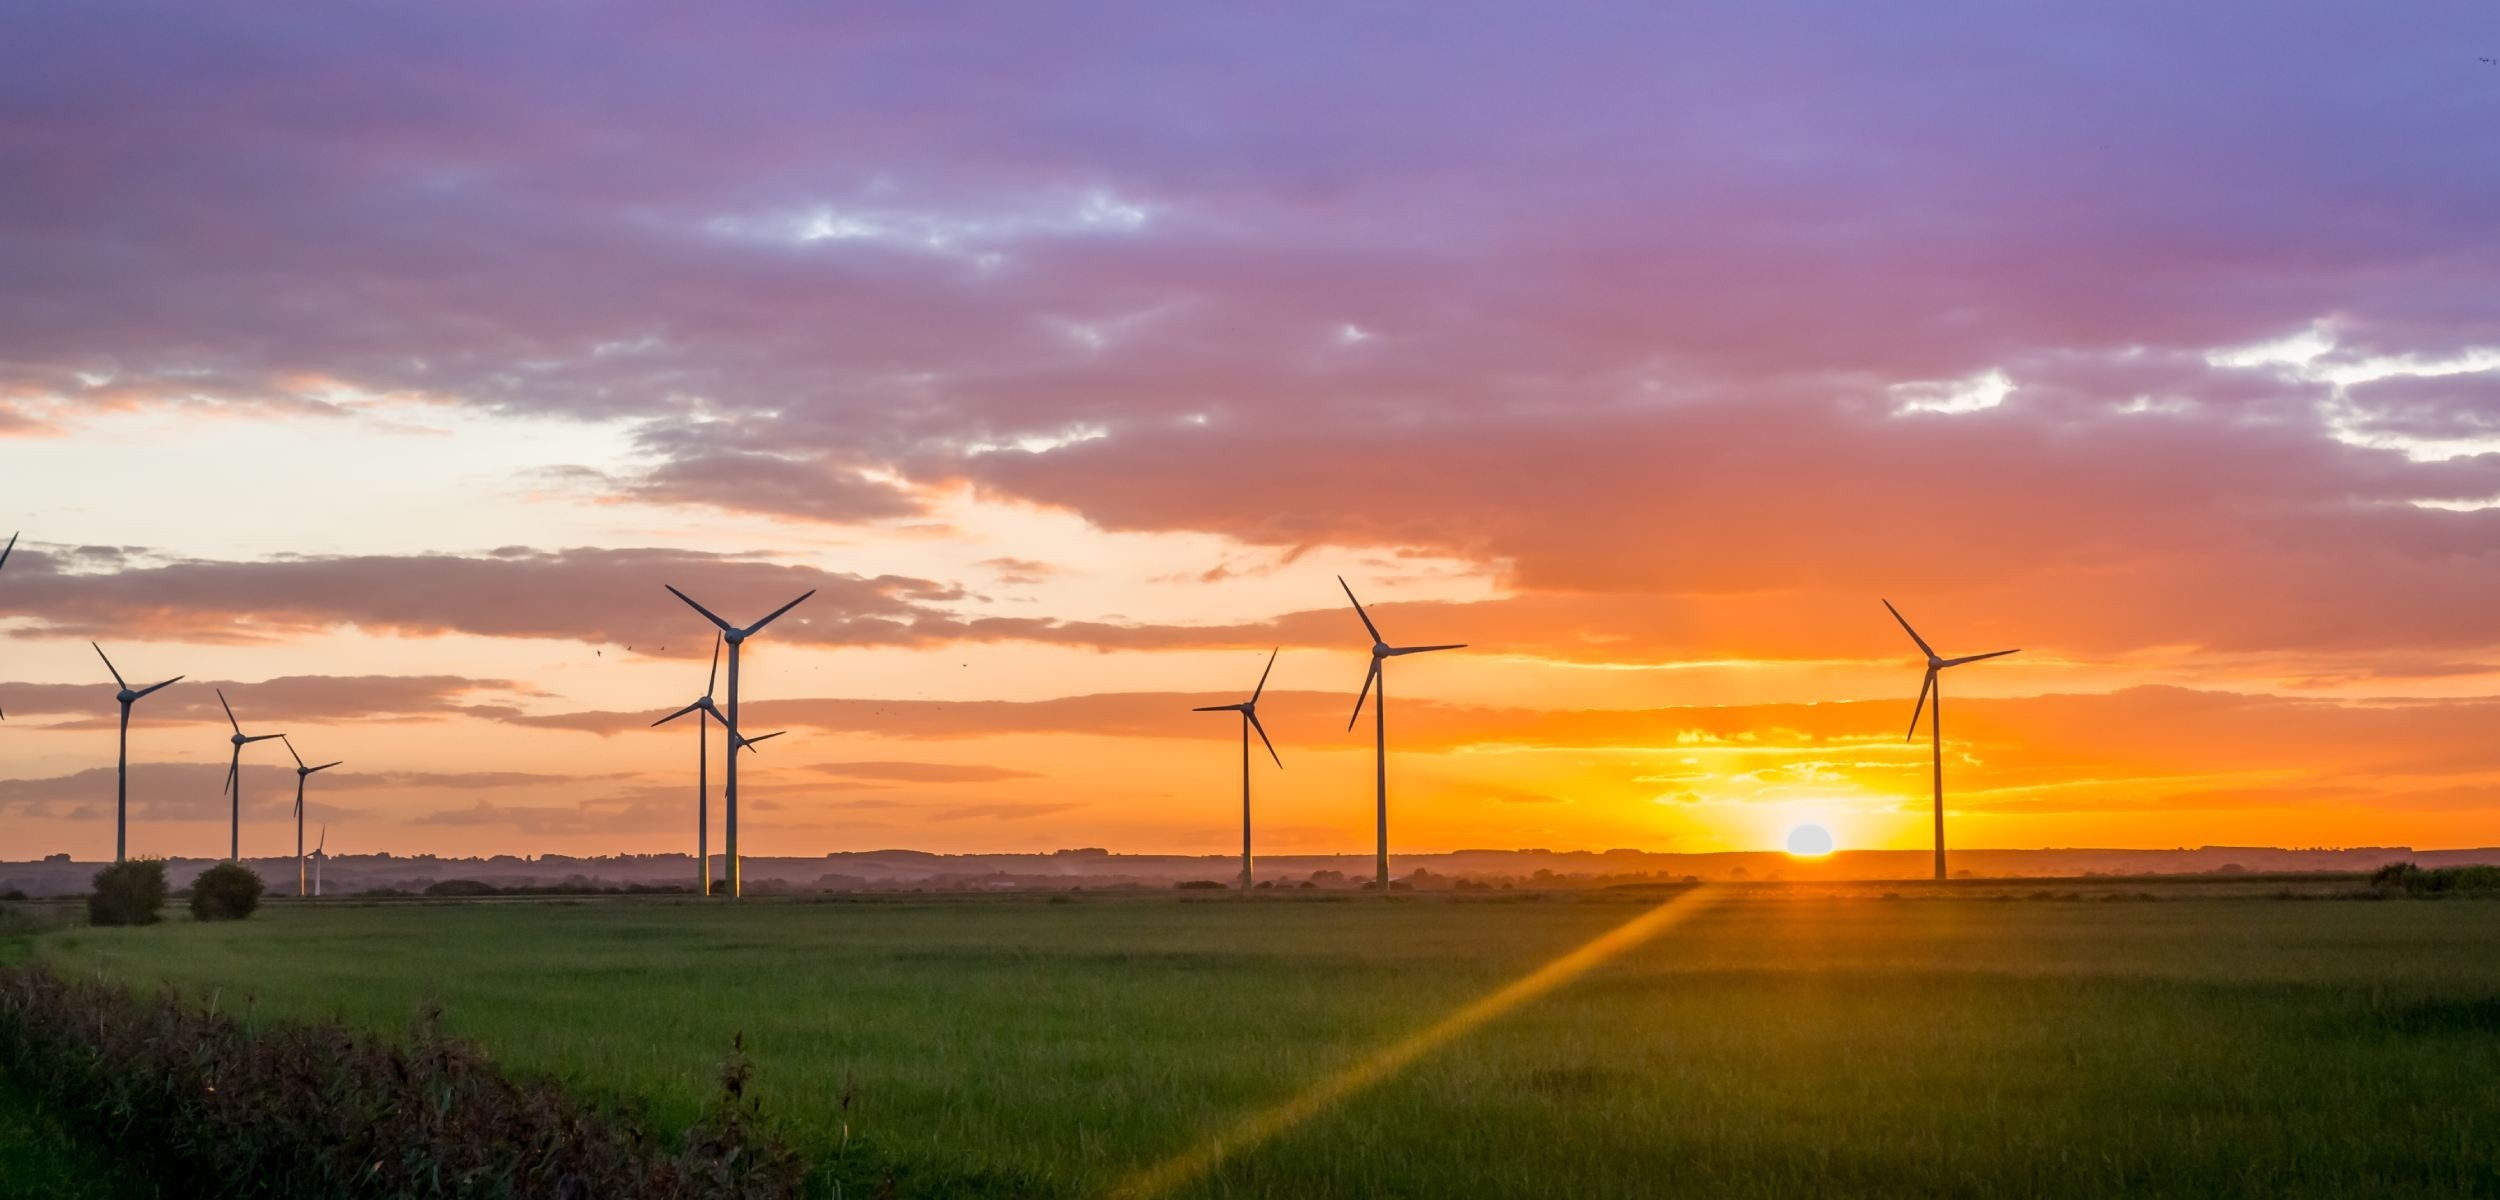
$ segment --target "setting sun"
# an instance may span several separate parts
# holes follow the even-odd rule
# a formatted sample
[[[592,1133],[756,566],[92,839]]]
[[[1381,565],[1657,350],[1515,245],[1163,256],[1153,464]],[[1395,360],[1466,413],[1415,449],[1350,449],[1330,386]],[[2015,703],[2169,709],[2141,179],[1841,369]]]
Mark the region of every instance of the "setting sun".
[[[1786,835],[1785,846],[1786,852],[1794,857],[1809,858],[1826,856],[1834,850],[1834,840],[1828,829],[1821,825],[1809,823],[1793,827]]]

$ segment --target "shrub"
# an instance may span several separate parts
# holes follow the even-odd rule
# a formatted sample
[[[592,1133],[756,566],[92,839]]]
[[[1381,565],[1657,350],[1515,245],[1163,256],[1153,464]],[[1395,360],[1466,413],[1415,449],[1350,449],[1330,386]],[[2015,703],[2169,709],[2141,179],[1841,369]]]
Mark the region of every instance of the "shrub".
[[[89,924],[99,926],[149,925],[157,921],[168,894],[163,861],[154,859],[132,859],[108,866],[97,873],[88,902]]]
[[[237,863],[227,862],[211,867],[195,879],[191,889],[190,910],[197,921],[241,920],[249,917],[257,908],[265,889],[263,881],[253,872]]]
[[[435,897],[464,897],[491,896],[499,894],[499,889],[493,885],[478,881],[465,879],[451,879],[430,884],[423,891],[423,895]]]
[[[721,1074],[722,1092],[674,1150],[633,1121],[587,1109],[547,1079],[514,1080],[496,1070],[480,1051],[440,1034],[432,1011],[421,1012],[404,1045],[338,1026],[242,1021],[169,996],[140,997],[105,982],[64,980],[39,966],[0,967],[0,1070],[22,1080],[68,1120],[126,1152],[134,1170],[154,1170],[169,1194],[251,1198],[377,1196],[419,1200],[456,1197],[629,1197],[657,1200],[774,1200],[801,1195],[805,1162],[762,1130],[742,1046],[735,1046]]]
[[[2387,864],[2372,874],[2369,882],[2381,892],[2417,896],[2438,896],[2450,894],[2488,894],[2500,890],[2500,867],[2480,865],[2425,869],[2408,862]]]

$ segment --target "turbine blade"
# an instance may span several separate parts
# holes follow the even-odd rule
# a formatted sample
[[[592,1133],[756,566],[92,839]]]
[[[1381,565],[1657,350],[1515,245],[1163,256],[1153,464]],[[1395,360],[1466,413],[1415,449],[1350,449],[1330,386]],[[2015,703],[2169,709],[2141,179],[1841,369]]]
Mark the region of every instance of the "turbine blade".
[[[322,828],[320,836],[320,840],[317,844],[316,853],[322,853],[326,847],[326,823]]]
[[[1389,651],[1392,656],[1465,648],[1467,644],[1443,644],[1412,647],[1394,648]]]
[[[741,747],[755,753],[754,746],[758,743],[783,735],[786,731],[776,731],[776,732],[763,735],[753,738],[740,738]]]
[[[343,760],[337,760],[317,766],[309,768],[309,773],[317,773],[343,764]]]
[[[237,771],[239,767],[239,748],[238,746],[230,760],[230,768],[224,784],[221,788],[221,794],[233,791]]]
[[[1944,661],[1938,664],[1939,668],[1956,666],[2017,653],[2020,649],[2013,649],[1961,657]]]
[[[1924,654],[1932,660],[1938,657],[1932,649],[1887,600],[1882,600],[1884,604]]]
[[[746,633],[750,636],[758,632],[787,612],[814,595],[816,589],[811,589],[804,594],[782,606],[747,628]]]
[[[690,713],[702,711],[703,707],[702,703],[698,702],[686,706],[652,723],[652,727],[666,724]]]
[[[1338,576],[1340,584],[1376,644],[1383,641],[1377,629],[1342,576]]]
[[[1930,669],[1923,677],[1922,687],[1908,730],[1905,734],[1905,742],[1913,739],[1920,716],[1925,710],[1928,694],[1936,679],[1935,669]]]
[[[718,676],[719,665],[723,641],[722,635],[716,632],[715,646],[711,666],[711,671],[707,678],[707,685],[704,696],[709,699],[714,693]]]
[[[127,691],[127,684],[119,675],[117,670],[101,650],[100,645],[91,641],[91,646],[95,648],[97,652],[115,679],[118,686]]]
[[[1243,715],[1258,734],[1263,745],[1265,745],[1276,765],[1281,769],[1281,760],[1254,710],[1244,709]]]
[[[670,585],[663,585],[666,589],[713,623],[723,632],[736,628],[717,615],[705,608],[681,591]]]
[[[1201,712],[1243,711],[1245,706],[1238,704],[1209,706],[1194,708],[1190,711]]]
[[[283,738],[283,734],[276,735],[256,735],[245,737],[247,743]]]
[[[217,689],[217,694],[221,704],[236,734],[240,735],[240,728],[230,707],[222,693],[222,689]]]
[[[788,612],[808,601],[808,595],[815,595],[815,587],[808,587],[808,594],[791,601],[782,607],[778,607],[753,625],[747,625],[747,637],[755,637],[767,625],[772,625],[784,612]]]
[[[19,534],[14,532],[5,547],[0,547],[0,566],[4,566],[7,559],[18,539]]]
[[[1348,730],[1352,729],[1362,710],[1364,703],[1370,692],[1373,684],[1380,672],[1380,659],[1373,657],[1355,707],[1349,719]]]
[[[1254,690],[1254,694],[1249,703],[1254,704],[1263,692],[1264,684],[1267,682],[1280,647],[1271,650],[1271,656]]]
[[[134,699],[141,698],[181,680],[186,676],[178,676],[140,690],[135,693]]]
[[[280,738],[285,744],[287,750],[301,768],[305,767],[305,762],[292,745],[291,739],[282,734]]]

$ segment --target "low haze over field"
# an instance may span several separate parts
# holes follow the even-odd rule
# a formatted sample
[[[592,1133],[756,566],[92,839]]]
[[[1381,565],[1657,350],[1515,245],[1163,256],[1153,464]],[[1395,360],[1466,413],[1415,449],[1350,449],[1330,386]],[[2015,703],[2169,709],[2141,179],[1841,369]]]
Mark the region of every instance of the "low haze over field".
[[[189,677],[139,706],[132,731],[132,852],[224,853],[225,693],[254,732],[284,730],[317,763],[312,816],[337,852],[689,851],[692,735],[643,726],[700,693],[712,636],[664,582],[739,620],[819,591],[745,650],[746,725],[793,731],[746,761],[744,851],[774,857],[863,849],[1221,851],[1238,836],[1234,721],[1187,710],[1239,700],[1281,645],[1261,713],[1285,763],[1258,780],[1263,853],[1368,851],[1370,731],[1345,731],[1368,641],[1333,579],[1347,575],[1391,640],[1471,644],[1396,667],[1389,745],[1400,846],[1768,850],[1813,823],[1845,850],[1926,846],[1928,748],[1903,741],[1920,667],[1882,596],[1949,655],[2024,648],[1945,677],[1958,846],[2488,845],[2500,816],[2500,64],[2487,4],[2180,9],[1622,7],[1565,27],[1543,6],[1201,10],[1017,5],[685,11],[452,4],[275,16],[236,6],[31,4],[0,17],[0,535],[25,531],[0,578],[0,857],[110,855],[115,704],[92,638],[133,681]],[[245,751],[245,855],[291,845],[292,769],[274,745]]]

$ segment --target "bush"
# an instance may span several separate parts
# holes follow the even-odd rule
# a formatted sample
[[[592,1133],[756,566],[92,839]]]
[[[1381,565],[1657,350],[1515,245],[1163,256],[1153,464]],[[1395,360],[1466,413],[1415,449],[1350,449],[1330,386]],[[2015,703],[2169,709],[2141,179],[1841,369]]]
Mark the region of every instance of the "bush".
[[[249,917],[257,908],[265,889],[263,881],[254,873],[239,864],[230,862],[216,865],[203,872],[194,882],[191,889],[190,910],[197,921],[241,920]]]
[[[2478,865],[2425,869],[2409,862],[2399,862],[2380,867],[2370,878],[2371,885],[2383,893],[2398,893],[2411,896],[2437,896],[2455,893],[2480,895],[2500,891],[2500,867]]]
[[[423,891],[423,895],[435,897],[466,897],[491,896],[499,894],[499,889],[493,885],[474,880],[462,879],[450,879],[430,884]]]
[[[242,1021],[166,995],[143,998],[101,981],[67,981],[38,966],[0,967],[0,1071],[19,1080],[68,1121],[128,1154],[132,1171],[153,1170],[168,1194],[250,1198],[378,1196],[417,1200],[459,1197],[632,1197],[653,1200],[779,1200],[800,1195],[806,1163],[764,1131],[742,1047],[735,1046],[720,1075],[722,1091],[675,1150],[635,1122],[585,1108],[550,1080],[507,1078],[477,1050],[440,1034],[431,1011],[421,1013],[404,1046],[338,1026]]]
[[[106,867],[97,873],[88,900],[89,924],[99,926],[149,925],[157,921],[168,894],[163,861],[154,859],[132,859]]]

